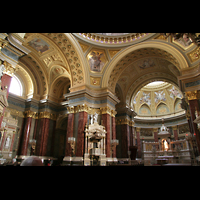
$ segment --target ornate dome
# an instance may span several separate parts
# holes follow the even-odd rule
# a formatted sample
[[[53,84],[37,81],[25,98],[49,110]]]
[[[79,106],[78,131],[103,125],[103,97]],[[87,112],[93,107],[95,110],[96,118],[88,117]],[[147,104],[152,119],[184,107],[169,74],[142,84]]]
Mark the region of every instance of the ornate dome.
[[[165,118],[173,116],[177,116],[183,114],[184,110],[181,108],[181,104],[182,94],[176,86],[171,84],[171,83],[160,81],[155,81],[146,85],[141,89],[138,91],[133,100],[132,105],[135,111],[137,112],[138,116],[135,117],[157,118],[162,119],[160,118]],[[163,126],[164,131],[166,128]]]

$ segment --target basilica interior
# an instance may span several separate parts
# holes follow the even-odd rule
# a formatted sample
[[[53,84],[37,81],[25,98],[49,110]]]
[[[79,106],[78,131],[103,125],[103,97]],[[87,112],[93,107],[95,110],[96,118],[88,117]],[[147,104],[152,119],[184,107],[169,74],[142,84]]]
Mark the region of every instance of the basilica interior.
[[[176,39],[173,34],[149,33],[0,33],[0,165],[18,165],[31,156],[41,159],[44,165],[68,165],[91,166],[96,165],[107,166],[114,165],[119,166],[140,165],[144,166],[183,165],[199,165],[200,139],[200,121],[199,117],[200,97],[200,47],[187,33]]]

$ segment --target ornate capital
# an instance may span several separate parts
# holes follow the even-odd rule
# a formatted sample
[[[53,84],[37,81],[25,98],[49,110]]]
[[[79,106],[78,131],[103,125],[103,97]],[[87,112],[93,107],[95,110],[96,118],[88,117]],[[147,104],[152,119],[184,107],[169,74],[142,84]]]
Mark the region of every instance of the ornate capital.
[[[5,47],[5,45],[6,47],[9,42],[7,40],[0,38],[0,49]]]
[[[140,132],[141,127],[136,127],[136,132]]]
[[[56,114],[51,113],[47,111],[43,111],[45,112],[40,112],[38,118],[39,119],[43,118],[47,118],[52,120],[56,120],[57,118]]]
[[[6,61],[4,61],[3,64],[5,68],[6,69],[2,72],[5,74],[10,75],[8,76],[13,76],[16,71],[18,70],[18,68],[14,68],[11,64]]]
[[[172,126],[173,131],[177,130],[179,128],[176,126]]]
[[[107,106],[105,107],[100,108],[101,114],[107,114],[111,115],[111,109]]]
[[[75,110],[74,106],[69,106],[68,108],[67,106],[68,114],[70,114],[75,112]]]
[[[84,111],[88,113],[89,109],[89,107],[87,105],[83,104],[82,105],[78,105],[75,109],[75,112],[83,112]]]
[[[196,91],[189,91],[185,93],[188,99],[188,100],[192,100],[199,99],[200,97],[200,91],[194,90]]]
[[[158,128],[153,128],[153,132],[158,132]]]

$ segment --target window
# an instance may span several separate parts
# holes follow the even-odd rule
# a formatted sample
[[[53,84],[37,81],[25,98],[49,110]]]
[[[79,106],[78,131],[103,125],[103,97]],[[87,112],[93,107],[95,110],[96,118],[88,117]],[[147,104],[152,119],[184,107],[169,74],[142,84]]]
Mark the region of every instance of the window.
[[[9,89],[9,93],[11,93],[15,94],[19,96],[22,96],[22,87],[21,83],[17,77],[15,76],[13,76],[11,80],[10,88]]]

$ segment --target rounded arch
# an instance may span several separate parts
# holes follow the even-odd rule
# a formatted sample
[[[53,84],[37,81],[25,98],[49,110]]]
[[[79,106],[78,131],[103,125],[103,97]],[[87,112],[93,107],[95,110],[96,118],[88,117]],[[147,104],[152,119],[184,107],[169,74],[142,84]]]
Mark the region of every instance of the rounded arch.
[[[89,72],[88,68],[89,69],[87,60],[85,59],[83,51],[79,43],[75,37],[70,33],[65,33],[65,34],[68,38],[76,51],[79,57],[81,66],[82,66],[81,68],[83,72],[83,84],[85,84],[89,85],[90,83],[90,77]]]
[[[176,60],[176,66],[179,70],[183,69],[188,68],[188,64],[187,61],[183,55],[174,47],[173,46],[162,41],[151,41],[153,40],[137,44],[133,46],[131,46],[125,49],[113,60],[111,62],[107,67],[104,73],[103,79],[102,82],[102,87],[109,87],[109,84],[108,84],[111,74],[115,68],[118,62],[128,54],[139,49],[146,48],[154,48],[163,50],[167,52],[173,56]],[[113,91],[115,87],[117,80],[115,80],[115,83],[112,88],[109,88]]]
[[[56,79],[52,82],[51,87],[51,89],[49,95],[48,94],[49,98],[49,99],[53,100],[55,102],[59,102],[63,101],[64,97],[63,95],[67,93],[68,93],[69,89],[71,85],[71,83],[70,78],[64,75],[60,75],[59,77],[55,78]]]

